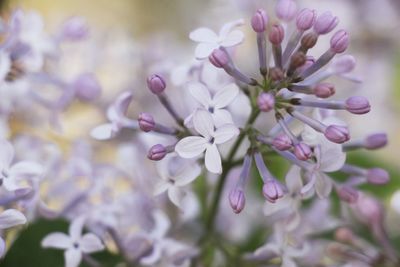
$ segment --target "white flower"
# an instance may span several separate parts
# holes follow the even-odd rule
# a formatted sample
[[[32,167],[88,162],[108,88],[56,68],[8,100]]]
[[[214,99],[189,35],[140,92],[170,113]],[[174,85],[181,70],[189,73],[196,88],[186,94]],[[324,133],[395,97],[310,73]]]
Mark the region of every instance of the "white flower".
[[[26,222],[26,218],[22,213],[17,210],[13,209],[7,209],[0,214],[0,228],[1,230],[9,228],[18,225],[27,223]],[[5,251],[5,242],[0,236],[0,257],[2,257]]]
[[[302,194],[312,194],[314,189],[320,198],[324,198],[328,197],[332,189],[332,182],[330,177],[324,173],[329,172],[333,172],[339,170],[344,164],[346,159],[346,155],[342,150],[342,145],[331,142],[324,137],[323,134],[317,132],[309,126],[306,126],[302,134],[303,141],[308,144],[314,147],[316,158],[316,163],[314,166],[313,170],[309,171],[307,174],[310,179],[308,183],[302,188]],[[321,120],[319,113],[315,112],[314,117],[326,125],[343,125],[343,122],[332,116]]]
[[[111,138],[115,136],[123,127],[136,128],[137,126],[135,121],[129,119],[125,116],[128,110],[129,105],[132,100],[132,94],[128,92],[125,92],[118,96],[118,97],[114,103],[110,105],[107,111],[107,117],[110,123],[103,124],[96,127],[91,131],[90,135],[94,138],[98,140],[106,140]]]
[[[55,232],[48,235],[43,239],[41,245],[45,248],[52,248],[65,250],[64,255],[65,257],[66,267],[78,267],[80,263],[82,258],[82,254],[88,254],[99,251],[103,250],[104,246],[101,241],[97,236],[92,233],[87,233],[82,236],[82,232],[85,220],[85,217],[81,216],[72,221],[69,228],[69,235],[61,232]]]
[[[231,104],[238,94],[239,92],[237,85],[232,83],[225,86],[217,92],[212,96],[210,92],[204,84],[200,83],[192,83],[188,85],[191,95],[202,105],[202,109],[203,108],[211,114],[215,126],[218,127],[224,124],[232,124],[233,122],[230,112],[225,109],[229,104]],[[187,126],[191,124],[193,118],[194,112],[185,119],[185,125]]]
[[[13,191],[24,188],[26,186],[20,185],[20,181],[24,178],[28,177],[39,176],[43,173],[43,169],[41,165],[31,161],[21,161],[11,166],[14,156],[14,149],[12,145],[8,141],[4,140],[0,140],[0,186],[2,186],[8,191]]]
[[[238,128],[232,124],[226,124],[216,129],[214,127],[211,114],[204,110],[197,110],[193,117],[194,129],[202,136],[193,136],[185,137],[176,144],[175,149],[179,156],[186,158],[193,158],[199,156],[205,151],[205,165],[208,170],[213,173],[221,173],[222,171],[221,157],[217,147],[217,145],[222,144],[228,141],[239,134]]]
[[[231,47],[239,44],[243,41],[244,37],[243,33],[238,30],[233,30],[235,27],[243,25],[244,21],[242,19],[228,23],[223,26],[218,34],[212,30],[208,28],[199,28],[195,30],[190,33],[189,38],[194,41],[199,43],[196,48],[195,55],[197,59],[205,59],[211,54],[214,49],[221,47]]]
[[[172,156],[159,162],[157,166],[158,172],[161,179],[156,185],[154,194],[158,195],[167,191],[168,193],[168,197],[173,204],[180,208],[182,208],[183,203],[182,202],[186,194],[181,188],[189,184],[197,178],[201,174],[201,169],[199,165],[195,162],[188,162],[186,159],[185,162],[180,158]]]

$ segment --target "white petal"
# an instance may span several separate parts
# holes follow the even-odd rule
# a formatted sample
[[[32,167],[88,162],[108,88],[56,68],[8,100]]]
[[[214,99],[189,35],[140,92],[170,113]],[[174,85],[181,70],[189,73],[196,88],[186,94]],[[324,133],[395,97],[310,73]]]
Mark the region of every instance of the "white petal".
[[[30,176],[37,176],[42,174],[44,170],[42,166],[39,164],[35,162],[29,161],[20,161],[12,166],[9,171],[10,171],[10,176],[15,176],[13,177],[18,178],[21,176],[29,175]]]
[[[106,140],[111,138],[115,136],[115,134],[113,124],[109,123],[107,124],[103,124],[98,126],[91,130],[90,135],[94,138],[98,140]]]
[[[290,193],[296,193],[300,191],[303,186],[303,183],[301,177],[301,168],[296,165],[293,165],[289,170],[285,178],[286,185]]]
[[[327,198],[329,195],[332,189],[332,182],[330,178],[326,175],[322,173],[319,173],[316,181],[315,188],[316,192],[320,198]]]
[[[176,176],[175,177],[175,185],[178,186],[184,186],[190,183],[196,179],[200,174],[201,172],[201,168],[197,163],[193,163],[193,164],[188,165],[183,171]]]
[[[244,41],[244,36],[243,32],[239,31],[240,30],[236,30],[231,32],[226,36],[226,38],[219,44],[224,47],[229,47],[234,46],[239,44]]]
[[[288,232],[295,230],[299,225],[301,221],[300,212],[299,214],[298,210],[294,210],[294,211],[286,220],[285,230]]]
[[[13,209],[7,209],[0,214],[0,229],[5,229],[18,225],[27,223],[26,222],[26,217],[20,211]]]
[[[218,150],[216,145],[215,144],[208,146],[208,148],[206,149],[205,158],[205,165],[208,170],[209,171],[213,173],[219,174],[222,173],[222,169],[221,158]]]
[[[217,128],[220,127],[225,124],[233,124],[233,121],[232,116],[229,111],[228,111],[224,109],[215,109],[213,114],[211,114],[215,125]]]
[[[176,144],[175,149],[179,156],[183,158],[193,158],[198,156],[203,153],[206,148],[207,148],[208,140],[202,137],[198,136],[190,136],[182,139]]]
[[[183,200],[185,196],[185,192],[181,189],[177,187],[173,186],[171,186],[168,190],[168,196],[171,202],[176,206],[180,208],[182,207],[182,200]]]
[[[190,83],[188,86],[189,90],[191,94],[198,102],[204,106],[207,110],[211,102],[211,96],[209,91],[205,85],[201,83],[197,82],[195,83]]]
[[[244,21],[243,19],[240,19],[224,24],[220,30],[219,35],[220,37],[224,38],[236,27],[244,25]]]
[[[81,237],[82,232],[86,218],[82,215],[73,220],[70,225],[69,228],[69,234],[73,242],[74,242],[78,241]]]
[[[151,253],[140,259],[140,262],[142,265],[155,266],[155,264],[161,257],[161,248],[158,244],[154,244],[152,249],[150,253]]]
[[[301,190],[301,194],[303,195],[305,195],[309,194],[310,191],[314,189],[314,184],[315,186],[316,180],[317,178],[315,173],[313,173],[312,175],[311,173],[311,178],[306,185],[305,184]]]
[[[208,111],[201,109],[199,109],[194,113],[193,120],[195,130],[200,134],[206,138],[209,138],[213,136],[214,130],[214,126],[212,117]]]
[[[214,95],[213,100],[213,101],[215,108],[223,108],[230,104],[236,97],[237,96],[239,92],[239,87],[238,89],[237,85],[232,83],[226,86],[221,89]]]
[[[0,166],[4,168],[8,168],[12,161],[14,156],[14,149],[11,143],[6,140],[0,140]]]
[[[297,265],[291,258],[284,256],[282,259],[282,263],[281,267],[297,267]]]
[[[124,93],[120,94],[116,100],[110,107],[107,111],[107,116],[110,121],[118,121],[124,118],[124,116],[128,110],[129,105],[131,102],[133,97],[132,93],[128,92],[122,92]]]
[[[167,233],[170,227],[170,221],[166,215],[166,214],[159,210],[154,212],[153,211],[153,216],[155,223],[155,225],[153,231],[151,232],[151,236],[154,238],[158,239],[164,237]]]
[[[170,183],[165,181],[166,180],[161,180],[163,181],[158,181],[155,186],[153,192],[154,196],[160,195],[161,194],[168,190],[168,189],[171,185]]]
[[[189,34],[189,38],[194,41],[197,42],[213,43],[217,42],[218,37],[216,33],[210,29],[209,28],[201,27],[203,28],[199,28],[193,31]]]
[[[104,248],[104,246],[101,241],[99,237],[92,233],[88,233],[84,235],[83,236],[79,242],[80,248],[82,251],[83,252],[88,254],[91,253],[103,250]]]
[[[25,186],[19,184],[17,180],[12,176],[5,179],[3,179],[3,186],[6,190],[11,192],[12,191],[16,191],[16,190],[25,188]]]
[[[210,56],[214,49],[216,49],[220,46],[216,43],[201,43],[199,44],[198,44],[195,50],[195,55],[196,59],[200,59],[198,60],[204,59]]]
[[[65,262],[65,267],[78,267],[80,263],[82,258],[82,254],[80,250],[72,248],[70,249],[69,249],[64,252]]]
[[[239,130],[235,125],[231,124],[225,124],[217,129],[214,134],[215,144],[220,144],[224,143],[228,141],[239,134]]]
[[[65,250],[73,247],[73,243],[69,236],[64,233],[58,232],[54,232],[56,233],[51,233],[46,236],[41,242],[41,246],[45,248],[52,248],[61,249]]]
[[[346,160],[346,155],[347,154],[342,151],[342,146],[338,144],[333,143],[327,140],[321,142],[321,155],[319,165],[320,163],[320,170],[324,171],[325,172],[331,172],[339,170],[344,164]]]

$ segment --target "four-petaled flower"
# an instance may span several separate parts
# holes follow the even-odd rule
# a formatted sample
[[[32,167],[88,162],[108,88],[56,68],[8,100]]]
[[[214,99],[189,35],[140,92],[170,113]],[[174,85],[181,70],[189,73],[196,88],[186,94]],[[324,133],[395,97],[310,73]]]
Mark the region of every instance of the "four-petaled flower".
[[[19,184],[23,178],[39,176],[44,172],[42,166],[37,163],[30,161],[21,161],[11,166],[15,154],[14,149],[10,142],[6,140],[0,140],[0,186],[1,186],[8,191],[13,191],[24,188],[26,186]]]
[[[104,246],[101,241],[99,237],[92,233],[87,233],[82,236],[82,231],[84,226],[85,220],[85,216],[80,216],[72,221],[69,228],[69,235],[61,232],[57,232],[51,233],[45,237],[42,241],[42,247],[48,248],[52,248],[65,250],[64,254],[65,258],[66,267],[78,267],[82,259],[82,254],[88,254],[99,251],[103,250]]]
[[[243,41],[244,37],[243,33],[238,30],[232,30],[236,27],[244,24],[243,18],[226,24],[220,30],[219,34],[217,34],[212,30],[208,28],[203,27],[195,30],[190,33],[189,38],[194,41],[199,43],[196,48],[195,55],[197,59],[203,59],[207,58],[211,54],[214,49],[221,47],[231,47],[239,44]]]
[[[179,156],[186,158],[193,158],[199,156],[205,151],[205,165],[208,170],[213,173],[221,173],[222,171],[221,157],[217,147],[217,145],[222,144],[228,141],[239,134],[239,130],[234,124],[225,124],[215,130],[212,117],[208,111],[202,110],[197,110],[193,117],[194,129],[202,136],[191,136],[183,138],[176,144],[175,149]]]
[[[167,191],[168,193],[168,197],[173,204],[182,209],[182,202],[185,196],[185,192],[181,188],[189,184],[199,176],[201,172],[201,168],[196,162],[185,160],[176,156],[172,156],[159,162],[157,166],[159,176],[161,177],[161,180],[156,184],[154,194],[158,195]]]
[[[189,86],[189,90],[191,94],[202,106],[206,110],[210,113],[213,119],[215,127],[218,127],[224,124],[232,124],[233,122],[230,112],[225,109],[231,102],[235,99],[239,92],[237,85],[233,84],[228,84],[218,91],[212,96],[207,88],[204,84],[200,83],[190,83]],[[191,124],[195,111],[185,119],[185,125],[189,126]]]
[[[118,96],[118,97],[112,105],[108,108],[107,113],[107,117],[110,122],[108,123],[102,124],[94,128],[90,133],[92,137],[98,140],[106,140],[114,137],[123,127],[136,128],[137,122],[130,119],[125,116],[128,110],[129,105],[132,100],[132,94],[128,92],[125,92]]]

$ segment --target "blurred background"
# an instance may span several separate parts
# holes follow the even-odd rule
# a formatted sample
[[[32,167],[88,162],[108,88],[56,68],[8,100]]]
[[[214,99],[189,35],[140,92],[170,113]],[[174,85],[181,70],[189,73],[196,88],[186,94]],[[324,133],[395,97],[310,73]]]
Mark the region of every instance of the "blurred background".
[[[239,66],[249,73],[255,69],[252,63],[256,60],[254,35],[248,26],[251,15],[257,8],[264,7],[272,13],[276,0],[114,0],[0,0],[2,13],[6,14],[16,8],[37,11],[43,16],[47,30],[52,33],[66,19],[71,16],[82,16],[87,19],[91,32],[88,42],[65,48],[64,76],[71,77],[82,70],[89,69],[97,74],[103,89],[102,102],[109,103],[120,91],[128,89],[133,91],[137,101],[130,111],[133,118],[146,106],[150,110],[148,101],[140,101],[146,95],[145,80],[150,70],[181,63],[193,60],[194,45],[188,38],[189,32],[197,27],[204,26],[217,30],[223,23],[243,17],[247,25],[242,28],[246,33],[246,41],[239,49],[238,56],[241,60]],[[364,116],[349,116],[342,112],[349,124],[353,137],[360,137],[373,132],[387,132],[389,137],[389,145],[382,150],[366,153],[366,156],[356,156],[350,159],[366,166],[371,164],[388,168],[391,173],[392,182],[379,192],[390,208],[389,217],[390,228],[392,236],[400,236],[400,227],[397,222],[400,218],[400,162],[400,34],[400,0],[298,0],[299,6],[313,8],[319,11],[330,10],[340,18],[340,27],[348,30],[351,35],[351,46],[348,52],[356,57],[358,63],[355,74],[363,79],[363,84],[354,84],[341,80],[337,81],[337,91],[339,95],[364,95],[371,101],[372,111]],[[88,131],[104,119],[104,109],[93,109],[78,105],[64,113],[65,131],[62,138],[69,140],[80,137],[88,138]],[[313,51],[318,55],[326,46]]]

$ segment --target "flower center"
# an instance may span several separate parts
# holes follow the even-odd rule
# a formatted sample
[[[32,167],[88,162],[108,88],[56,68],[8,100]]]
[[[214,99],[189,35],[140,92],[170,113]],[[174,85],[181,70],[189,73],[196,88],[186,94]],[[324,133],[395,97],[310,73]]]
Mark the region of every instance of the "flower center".
[[[210,113],[214,113],[214,107],[212,106],[211,105],[208,109],[208,110]]]

